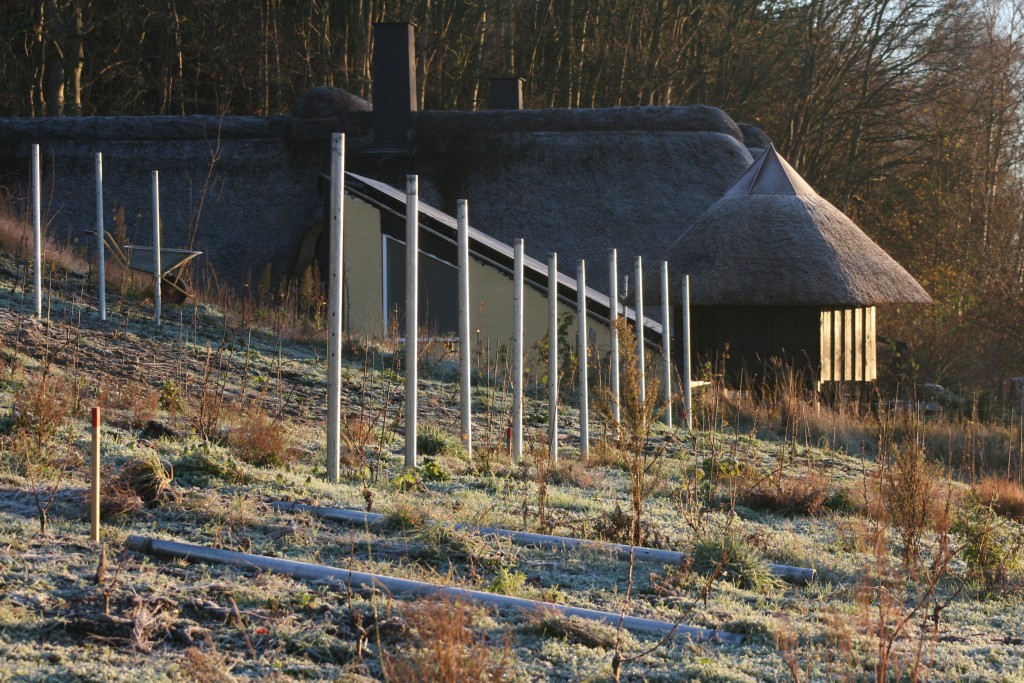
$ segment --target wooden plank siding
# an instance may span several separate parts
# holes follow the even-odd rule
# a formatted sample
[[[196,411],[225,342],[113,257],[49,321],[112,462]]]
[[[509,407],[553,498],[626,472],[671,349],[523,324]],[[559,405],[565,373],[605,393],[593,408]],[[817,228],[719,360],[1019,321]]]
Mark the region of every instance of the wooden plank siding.
[[[716,372],[723,372],[728,383],[734,387],[749,382],[772,381],[775,358],[802,374],[809,385],[836,382],[869,382],[877,379],[875,327],[876,311],[874,307],[839,307],[828,309],[812,307],[714,307],[694,306],[691,311],[691,341],[695,377],[708,364]],[[673,307],[675,330],[681,329],[681,313],[679,307]],[[677,340],[673,347],[675,353],[680,353],[681,345]]]
[[[875,327],[876,307],[845,307],[821,310],[820,333],[820,356],[822,360],[819,375],[819,382],[867,382],[877,380]]]

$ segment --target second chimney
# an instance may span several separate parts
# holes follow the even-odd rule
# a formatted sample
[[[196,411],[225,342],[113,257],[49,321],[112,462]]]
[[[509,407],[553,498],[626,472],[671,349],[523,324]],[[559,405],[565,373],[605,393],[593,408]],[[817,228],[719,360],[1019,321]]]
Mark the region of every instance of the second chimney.
[[[417,109],[414,40],[413,26],[407,22],[395,23],[378,23],[374,25],[374,43],[372,73],[373,83],[373,121],[374,147],[382,147],[404,149],[409,148],[408,133],[412,124],[412,115]]]
[[[523,79],[516,77],[490,78],[490,86],[489,109],[506,109],[519,110],[523,109],[523,98],[522,91]]]

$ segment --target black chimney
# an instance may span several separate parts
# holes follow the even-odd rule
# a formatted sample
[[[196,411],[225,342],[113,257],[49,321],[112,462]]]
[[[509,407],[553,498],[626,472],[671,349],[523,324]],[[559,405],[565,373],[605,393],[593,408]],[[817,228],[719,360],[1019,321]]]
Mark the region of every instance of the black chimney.
[[[490,78],[490,88],[489,109],[506,109],[521,110],[523,106],[522,86],[523,79],[516,77]]]
[[[412,113],[417,111],[414,40],[413,25],[403,22],[397,23],[378,23],[374,25],[374,46],[372,72],[373,80],[373,119],[374,147],[405,149],[409,148],[408,133],[412,124]]]

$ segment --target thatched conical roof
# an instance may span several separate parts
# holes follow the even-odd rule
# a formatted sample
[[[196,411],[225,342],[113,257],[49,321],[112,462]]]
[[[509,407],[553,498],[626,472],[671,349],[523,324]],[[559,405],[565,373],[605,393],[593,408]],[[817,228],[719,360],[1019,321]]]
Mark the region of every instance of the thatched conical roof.
[[[670,300],[679,300],[683,274],[691,275],[691,305],[840,306],[866,306],[895,303],[931,303],[931,298],[913,277],[844,214],[816,193],[770,145],[727,191],[684,232],[667,252],[671,278]],[[652,281],[645,289],[652,293],[647,299],[660,300],[660,291]]]

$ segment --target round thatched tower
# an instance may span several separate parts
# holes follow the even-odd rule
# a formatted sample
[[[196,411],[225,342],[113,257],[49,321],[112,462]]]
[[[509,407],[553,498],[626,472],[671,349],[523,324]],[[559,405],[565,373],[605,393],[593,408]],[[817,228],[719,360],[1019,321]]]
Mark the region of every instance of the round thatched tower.
[[[876,378],[875,347],[875,306],[896,303],[931,303],[931,298],[913,277],[839,210],[817,194],[770,145],[715,204],[686,229],[666,254],[672,276],[671,294],[677,331],[682,316],[679,304],[683,275],[689,274],[691,282],[691,334],[694,357],[724,370],[733,383],[745,375],[756,381],[777,359],[804,373],[807,382],[871,381]]]

